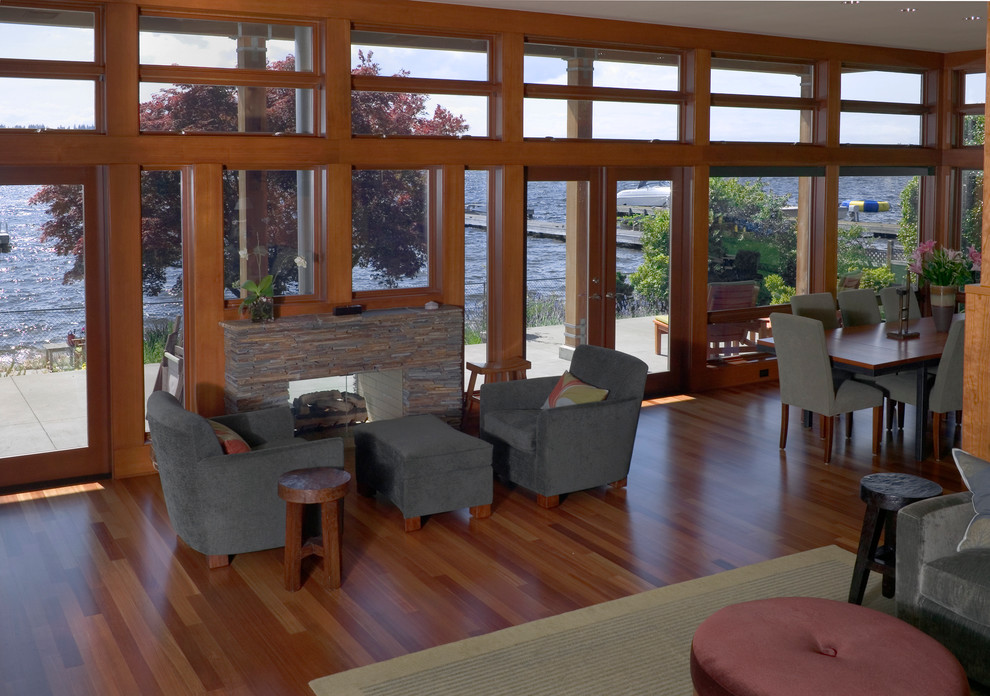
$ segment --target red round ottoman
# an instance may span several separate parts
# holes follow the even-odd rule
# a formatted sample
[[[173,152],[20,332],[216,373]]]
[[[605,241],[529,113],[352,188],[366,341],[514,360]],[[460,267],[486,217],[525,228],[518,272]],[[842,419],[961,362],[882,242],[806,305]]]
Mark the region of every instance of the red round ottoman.
[[[793,597],[752,601],[728,606],[715,612],[696,629],[691,648],[691,677],[698,696],[823,696],[831,694],[846,696],[894,694],[901,696],[967,696],[970,692],[965,672],[953,655],[933,638],[901,620],[875,610],[843,602],[815,598]]]

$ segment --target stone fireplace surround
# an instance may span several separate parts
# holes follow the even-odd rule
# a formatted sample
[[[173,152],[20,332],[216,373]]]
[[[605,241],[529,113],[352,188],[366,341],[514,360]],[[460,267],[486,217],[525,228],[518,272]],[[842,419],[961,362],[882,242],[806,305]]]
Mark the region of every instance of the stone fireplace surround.
[[[460,423],[463,382],[463,309],[455,306],[443,306],[436,310],[410,308],[369,311],[358,315],[315,314],[281,318],[269,323],[254,323],[248,320],[224,321],[225,375],[225,403],[228,414],[287,404],[289,399],[288,385],[290,381],[393,370],[401,371],[402,415],[434,414],[453,424]]]

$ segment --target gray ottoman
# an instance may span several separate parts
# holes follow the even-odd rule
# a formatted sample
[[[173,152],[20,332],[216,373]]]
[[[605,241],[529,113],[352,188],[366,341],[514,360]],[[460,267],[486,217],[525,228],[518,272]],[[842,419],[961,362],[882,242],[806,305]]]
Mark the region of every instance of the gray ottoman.
[[[405,520],[405,531],[413,531],[421,527],[421,516],[468,507],[475,518],[490,517],[493,494],[492,445],[455,429],[434,415],[417,415],[363,424],[354,429],[357,487],[360,494],[368,496],[379,490],[400,509]]]

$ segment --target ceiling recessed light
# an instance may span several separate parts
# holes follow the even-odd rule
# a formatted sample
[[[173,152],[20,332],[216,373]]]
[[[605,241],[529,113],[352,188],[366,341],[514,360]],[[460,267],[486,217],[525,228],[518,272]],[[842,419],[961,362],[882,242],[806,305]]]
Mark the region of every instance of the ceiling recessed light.
[[[860,0],[843,0],[842,4],[851,5],[855,5],[860,3]]]
[[[979,21],[983,19],[981,16],[969,16],[964,18],[964,21]]]
[[[902,8],[901,7],[900,12],[905,13],[913,13],[917,11],[917,9],[913,7],[905,7],[907,8]]]

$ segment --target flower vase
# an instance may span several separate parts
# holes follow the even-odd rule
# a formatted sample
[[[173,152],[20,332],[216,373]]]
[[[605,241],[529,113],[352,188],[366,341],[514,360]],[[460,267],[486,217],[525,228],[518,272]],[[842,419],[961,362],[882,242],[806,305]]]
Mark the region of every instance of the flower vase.
[[[259,323],[266,323],[274,320],[274,307],[272,298],[261,296],[250,307],[250,318],[252,322]]]
[[[932,309],[932,315],[936,331],[939,332],[947,332],[951,325],[956,306],[956,302],[957,286],[952,286],[930,285],[930,301]]]

